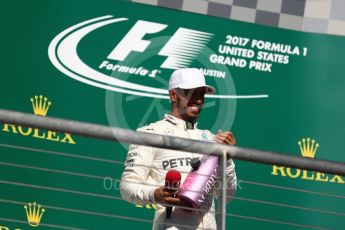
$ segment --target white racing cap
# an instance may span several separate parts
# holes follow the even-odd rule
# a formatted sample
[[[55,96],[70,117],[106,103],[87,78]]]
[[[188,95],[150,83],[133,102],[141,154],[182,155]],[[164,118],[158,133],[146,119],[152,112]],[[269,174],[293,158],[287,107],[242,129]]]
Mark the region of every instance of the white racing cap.
[[[206,94],[215,94],[216,91],[214,87],[205,84],[205,78],[203,73],[200,69],[194,68],[182,68],[184,69],[179,69],[174,71],[171,76],[169,82],[169,90],[178,88],[185,89],[190,89],[202,87],[205,87],[206,91]]]

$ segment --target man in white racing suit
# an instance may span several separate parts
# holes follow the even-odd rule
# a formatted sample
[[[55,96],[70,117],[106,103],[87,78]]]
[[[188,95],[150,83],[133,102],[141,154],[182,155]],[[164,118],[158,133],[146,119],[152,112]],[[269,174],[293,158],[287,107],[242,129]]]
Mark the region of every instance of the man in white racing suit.
[[[186,203],[175,196],[175,193],[164,189],[165,174],[172,169],[179,171],[182,176],[181,184],[191,170],[191,163],[193,159],[202,157],[202,154],[187,152],[180,150],[175,150],[163,149],[146,146],[130,145],[125,165],[125,169],[122,176],[120,189],[122,197],[128,201],[137,204],[155,203],[157,208],[155,213],[153,229],[216,229],[214,198],[219,188],[215,188],[213,192],[209,194],[206,200],[200,209],[182,208],[186,207]],[[156,134],[167,135],[197,140],[210,141],[218,143],[234,145],[236,141],[232,133],[219,130],[217,135],[213,135],[210,131],[198,129],[196,121],[204,103],[204,94],[215,94],[215,89],[205,84],[205,79],[203,73],[199,69],[193,68],[187,68],[174,71],[169,82],[169,93],[172,106],[171,113],[164,116],[164,119],[138,129],[138,131]],[[235,170],[235,166],[232,160],[228,158],[226,167],[227,183],[227,197],[230,198],[236,190],[237,182]],[[171,216],[167,219],[165,206],[173,206],[173,210]]]

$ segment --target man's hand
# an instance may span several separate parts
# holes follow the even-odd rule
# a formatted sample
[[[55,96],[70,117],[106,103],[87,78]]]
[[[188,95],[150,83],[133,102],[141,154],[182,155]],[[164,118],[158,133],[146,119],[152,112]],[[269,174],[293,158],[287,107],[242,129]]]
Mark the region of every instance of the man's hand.
[[[159,187],[154,191],[154,195],[156,203],[158,203],[164,206],[165,205],[170,207],[171,206],[183,206],[188,207],[189,205],[184,201],[176,197],[175,196],[177,192],[178,191],[172,192],[167,190],[163,187]]]
[[[219,129],[218,132],[218,134],[214,137],[214,141],[217,143],[223,144],[234,145],[236,144],[236,140],[232,132],[227,131],[223,131]]]

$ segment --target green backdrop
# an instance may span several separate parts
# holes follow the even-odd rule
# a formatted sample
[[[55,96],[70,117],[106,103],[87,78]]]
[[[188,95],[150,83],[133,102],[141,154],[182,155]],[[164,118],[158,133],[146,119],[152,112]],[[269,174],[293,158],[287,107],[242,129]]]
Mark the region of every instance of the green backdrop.
[[[97,1],[36,0],[32,1],[16,1],[3,3],[2,10],[0,108],[35,113],[30,99],[40,95],[52,103],[45,115],[133,129],[161,118],[171,107],[162,89],[166,89],[173,65],[204,68],[207,82],[217,88],[218,96],[209,98],[199,121],[199,127],[216,132],[219,128],[233,131],[240,146],[267,150],[299,156],[303,153],[297,143],[306,137],[316,141],[319,145],[315,152],[315,158],[344,162],[343,145],[345,134],[345,109],[343,101],[345,97],[345,37],[298,32],[222,19],[122,1],[101,0]],[[42,205],[45,211],[38,229],[54,228],[61,229],[150,229],[154,211],[153,206],[139,207],[121,200],[118,188],[128,145],[86,138],[47,131],[1,124],[0,131],[0,229],[30,229],[24,207],[28,202],[36,202]],[[236,161],[239,186],[235,198],[227,207],[227,227],[233,229],[343,229],[345,225],[344,177],[245,162]],[[121,47],[130,51],[123,61],[115,60],[110,54],[131,31],[137,35]],[[100,66],[105,61],[118,68],[110,70]],[[148,45],[140,51],[132,51],[141,45]],[[137,84],[126,89],[124,82]],[[108,21],[116,18],[127,18],[118,22]],[[142,91],[137,86],[153,87]],[[173,60],[170,64],[162,65],[168,59]],[[142,27],[135,27],[139,21],[143,22]],[[76,60],[80,61],[79,65],[73,66]],[[146,33],[154,29],[160,30],[155,32]],[[255,62],[255,67],[249,65]]]

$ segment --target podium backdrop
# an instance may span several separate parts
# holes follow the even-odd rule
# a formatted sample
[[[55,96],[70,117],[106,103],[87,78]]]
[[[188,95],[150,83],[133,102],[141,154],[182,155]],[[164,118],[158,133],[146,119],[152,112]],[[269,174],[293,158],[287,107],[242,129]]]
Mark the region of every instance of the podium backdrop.
[[[233,130],[239,146],[273,151],[293,155],[344,162],[345,112],[345,41],[344,37],[299,32],[200,15],[122,1],[38,0],[9,2],[3,3],[2,12],[0,107],[45,116],[50,116],[134,129],[162,118],[170,109],[167,91],[168,80],[174,68],[197,67],[204,71],[207,83],[217,88],[217,94],[206,99],[205,107],[199,121],[199,128],[208,129],[215,133],[218,129]],[[151,229],[155,205],[137,206],[122,200],[119,191],[119,181],[129,145],[79,137],[74,135],[6,124],[0,124],[0,229],[31,229],[27,215],[32,225],[39,224],[39,229]],[[235,161],[239,183],[236,195],[227,208],[227,226],[231,229],[341,229],[345,226],[345,177],[296,169]],[[28,211],[33,209],[33,202],[41,205],[41,219]]]

